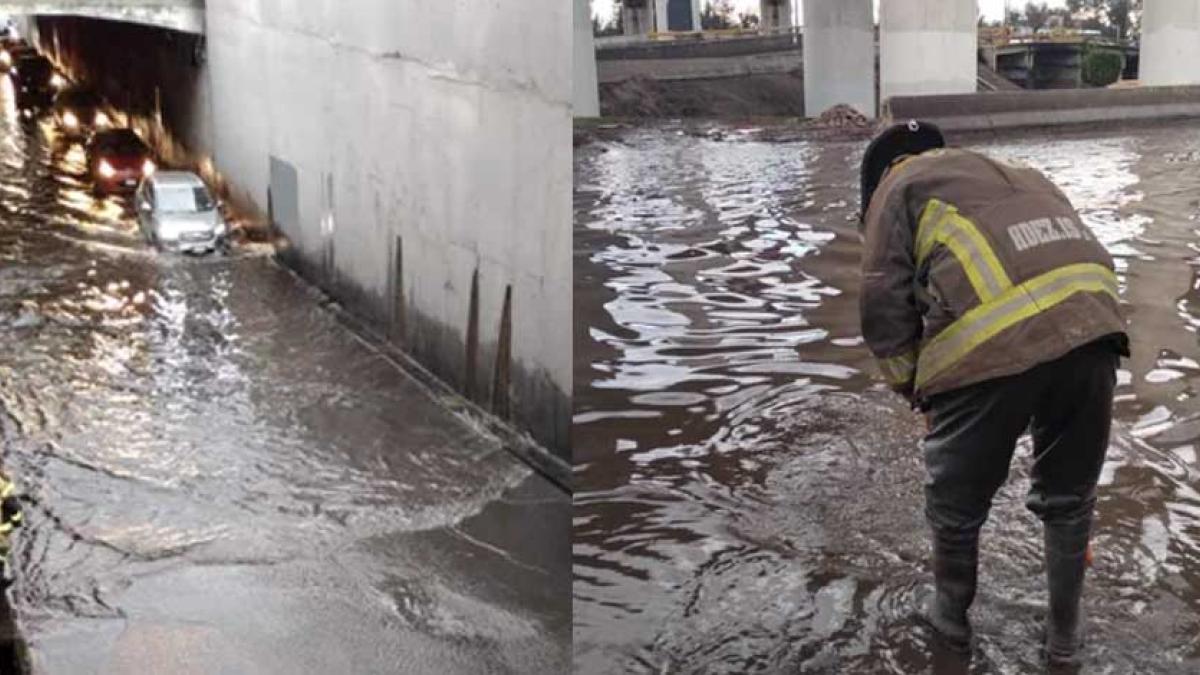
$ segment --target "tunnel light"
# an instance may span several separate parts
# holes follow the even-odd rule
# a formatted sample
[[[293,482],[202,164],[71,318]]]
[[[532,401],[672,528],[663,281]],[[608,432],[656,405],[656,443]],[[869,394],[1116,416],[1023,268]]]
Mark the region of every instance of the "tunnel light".
[[[109,117],[106,113],[102,111],[98,111],[95,116],[94,121],[94,125],[98,127],[106,127],[110,125],[111,121]]]
[[[79,124],[79,120],[77,116],[71,111],[67,111],[63,116],[63,122],[65,126],[72,129],[77,128]]]
[[[101,159],[98,168],[101,175],[106,178],[111,178],[115,176],[116,172],[113,166],[105,159]]]
[[[155,173],[157,168],[155,164],[152,160],[148,159],[144,162],[142,169],[143,175],[147,177]]]

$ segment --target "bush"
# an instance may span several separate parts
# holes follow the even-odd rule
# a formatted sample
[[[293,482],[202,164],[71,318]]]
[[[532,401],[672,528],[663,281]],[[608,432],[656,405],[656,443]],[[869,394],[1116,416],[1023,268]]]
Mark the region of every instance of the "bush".
[[[1118,52],[1105,50],[1093,50],[1084,55],[1082,65],[1082,81],[1088,85],[1099,87],[1105,87],[1119,80],[1124,68],[1124,59],[1122,54]]]

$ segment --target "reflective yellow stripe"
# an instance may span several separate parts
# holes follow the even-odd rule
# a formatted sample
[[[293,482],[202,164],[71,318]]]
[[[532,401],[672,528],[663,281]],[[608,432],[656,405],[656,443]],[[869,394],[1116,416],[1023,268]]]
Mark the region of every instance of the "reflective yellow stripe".
[[[23,521],[23,512],[17,512],[10,518],[8,522],[14,523],[18,523]]]
[[[970,220],[960,215],[955,207],[936,199],[931,199],[926,205],[919,222],[917,238],[916,259],[918,267],[924,264],[929,255],[937,244],[945,245],[952,253],[964,271],[981,302],[988,303],[1012,287],[1012,283],[986,239]]]
[[[0,478],[0,484],[3,484],[0,488],[0,499],[6,498],[12,495],[15,489],[15,484],[9,481]]]
[[[1113,271],[1101,264],[1083,263],[1062,267],[1011,288],[993,301],[972,309],[933,339],[922,349],[917,370],[917,387],[921,388],[933,378],[944,372],[980,345],[1009,327],[1057,305],[1073,295],[1082,292],[1104,292],[1118,299],[1118,282]]]
[[[893,385],[902,385],[912,381],[916,369],[917,359],[916,350],[894,357],[878,359],[880,369],[886,380]]]
[[[0,524],[0,535],[7,534],[11,532],[15,527],[13,523],[9,522],[4,523]]]

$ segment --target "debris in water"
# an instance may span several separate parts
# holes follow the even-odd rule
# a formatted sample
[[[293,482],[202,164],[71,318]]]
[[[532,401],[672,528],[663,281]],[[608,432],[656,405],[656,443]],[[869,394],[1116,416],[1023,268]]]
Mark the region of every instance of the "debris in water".
[[[844,104],[839,104],[830,108],[812,121],[811,125],[824,128],[853,129],[866,129],[872,126],[872,121],[851,106]]]

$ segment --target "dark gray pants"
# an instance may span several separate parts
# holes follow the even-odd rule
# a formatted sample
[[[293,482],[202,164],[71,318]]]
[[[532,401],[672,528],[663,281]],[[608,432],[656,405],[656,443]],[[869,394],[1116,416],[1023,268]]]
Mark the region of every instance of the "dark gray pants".
[[[926,485],[926,513],[937,543],[952,548],[973,548],[991,507],[993,496],[1006,480],[1018,437],[1028,428],[1032,434],[1034,449],[1032,484],[1025,504],[1048,525],[1090,521],[1095,502],[1096,487],[1105,457],[1109,435],[1118,356],[1111,344],[1102,341],[1081,347],[1063,357],[1014,376],[989,381],[931,397],[926,403],[932,426],[923,446],[928,474]]]

